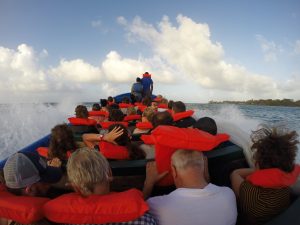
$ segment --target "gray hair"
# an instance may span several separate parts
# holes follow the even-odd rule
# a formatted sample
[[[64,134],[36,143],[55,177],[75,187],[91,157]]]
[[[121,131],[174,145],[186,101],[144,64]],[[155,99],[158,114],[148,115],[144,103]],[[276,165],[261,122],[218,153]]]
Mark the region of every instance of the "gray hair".
[[[191,150],[179,149],[181,150],[178,150],[174,153],[173,154],[171,158],[172,165],[176,167],[176,169],[180,170],[184,170],[190,167],[197,167],[201,169],[202,169],[204,165],[203,154],[203,153],[199,151]]]
[[[81,194],[86,196],[92,194],[94,189],[97,184],[105,184],[109,182],[110,172],[110,167],[108,162],[104,156],[99,152],[89,148],[85,147],[76,150],[71,156],[68,161],[67,166],[67,172],[69,180],[72,184],[79,188],[81,192]]]

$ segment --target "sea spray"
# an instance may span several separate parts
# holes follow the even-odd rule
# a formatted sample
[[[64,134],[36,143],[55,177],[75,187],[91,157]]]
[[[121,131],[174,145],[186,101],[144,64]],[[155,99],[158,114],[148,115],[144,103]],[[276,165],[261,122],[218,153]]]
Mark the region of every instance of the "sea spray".
[[[39,103],[35,104],[18,104],[0,105],[1,116],[0,121],[0,160],[4,159],[11,154],[28,145],[46,135],[50,133],[51,128],[60,123],[67,122],[67,115],[66,111],[62,110],[57,105],[51,104],[46,104]]]
[[[0,161],[11,154],[27,146],[37,140],[50,133],[51,129],[57,124],[65,122],[66,124],[68,117],[74,116],[74,110],[77,104],[75,100],[70,98],[60,100],[62,101],[58,104],[6,104],[0,105],[0,110],[1,114],[0,121]],[[217,122],[217,124],[221,124],[225,122],[232,124],[247,133],[247,137],[249,137],[252,131],[257,129],[259,124],[263,123],[272,124],[277,122],[286,123],[288,128],[296,130],[300,135],[300,109],[292,108],[285,108],[275,107],[271,108],[259,106],[247,106],[225,105],[203,104],[190,104],[187,108],[195,109],[197,118],[208,116],[214,118]],[[300,161],[300,154],[298,154],[298,164]]]

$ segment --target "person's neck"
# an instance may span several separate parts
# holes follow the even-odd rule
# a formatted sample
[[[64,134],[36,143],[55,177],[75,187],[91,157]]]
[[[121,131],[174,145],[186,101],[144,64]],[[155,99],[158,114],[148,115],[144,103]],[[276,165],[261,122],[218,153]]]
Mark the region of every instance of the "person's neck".
[[[106,185],[100,184],[99,184],[95,186],[93,192],[93,194],[98,195],[105,195],[109,193],[110,193],[110,189],[109,184],[104,184]]]
[[[186,173],[181,174],[177,184],[176,185],[177,188],[186,188],[197,189],[201,189],[205,188],[208,184],[208,183],[205,179],[202,173],[196,172],[193,170],[188,170],[190,171],[186,171]]]

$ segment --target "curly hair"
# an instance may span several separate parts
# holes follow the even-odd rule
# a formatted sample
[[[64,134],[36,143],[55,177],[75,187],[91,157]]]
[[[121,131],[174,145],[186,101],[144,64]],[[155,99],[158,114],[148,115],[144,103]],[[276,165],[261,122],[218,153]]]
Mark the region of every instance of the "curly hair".
[[[79,118],[88,118],[88,111],[86,106],[82,105],[78,105],[75,110],[76,117]]]
[[[48,158],[52,159],[57,157],[58,158],[62,160],[66,159],[66,152],[70,150],[72,150],[71,151],[76,149],[76,146],[72,131],[68,125],[66,124],[60,124],[51,129],[51,134],[50,143],[49,147]]]
[[[298,149],[297,144],[299,143],[298,139],[297,141],[298,135],[296,131],[289,131],[283,127],[275,127],[271,128],[267,126],[263,125],[259,130],[252,132],[251,138],[253,143],[251,148],[254,152],[253,157],[260,169],[275,168],[281,169],[283,171],[289,173],[294,169],[295,162],[295,158],[297,154]]]

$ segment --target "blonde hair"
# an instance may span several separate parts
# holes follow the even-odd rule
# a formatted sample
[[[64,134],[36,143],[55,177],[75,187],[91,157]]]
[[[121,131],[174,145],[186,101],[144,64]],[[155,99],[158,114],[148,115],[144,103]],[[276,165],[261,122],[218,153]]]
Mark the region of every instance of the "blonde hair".
[[[68,161],[67,166],[67,172],[69,180],[72,184],[79,188],[82,195],[87,196],[93,193],[94,189],[97,184],[106,184],[109,180],[110,174],[110,170],[109,163],[101,153],[89,148],[85,147],[76,150],[71,156]]]
[[[171,158],[172,165],[177,169],[180,170],[184,170],[189,167],[196,167],[203,168],[204,165],[203,154],[202,152],[193,150],[187,150],[181,149],[179,150],[178,150],[174,153],[173,154]]]
[[[166,98],[162,98],[160,103],[162,104],[166,104],[167,105],[168,104],[168,100]]]
[[[151,122],[154,114],[154,109],[152,107],[149,107],[145,108],[142,114],[143,117],[146,117],[149,122]]]

